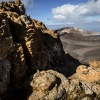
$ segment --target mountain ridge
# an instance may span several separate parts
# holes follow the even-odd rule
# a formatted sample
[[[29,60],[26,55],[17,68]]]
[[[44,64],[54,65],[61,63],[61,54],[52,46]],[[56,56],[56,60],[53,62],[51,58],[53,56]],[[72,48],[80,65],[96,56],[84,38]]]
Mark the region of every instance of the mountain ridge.
[[[60,35],[62,35],[66,32],[67,33],[79,33],[79,35],[87,36],[94,35],[100,35],[100,32],[96,32],[88,31],[78,28],[74,27],[65,27],[55,30],[55,34],[56,32]]]
[[[100,33],[96,32],[96,35],[95,32],[86,31],[78,28],[70,27],[65,27],[67,28],[63,28],[56,30],[55,31],[56,34],[59,34],[60,38],[62,42],[63,46],[65,52],[70,54],[73,57],[77,59],[81,62],[84,63],[88,63],[90,61],[96,60],[100,60],[100,56],[99,58],[100,52],[99,53],[100,47]],[[88,54],[88,59],[87,57]]]

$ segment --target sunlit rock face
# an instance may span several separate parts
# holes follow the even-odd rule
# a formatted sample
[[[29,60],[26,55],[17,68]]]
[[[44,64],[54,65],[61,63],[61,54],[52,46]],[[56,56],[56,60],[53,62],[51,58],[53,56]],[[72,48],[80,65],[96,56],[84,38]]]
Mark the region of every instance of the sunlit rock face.
[[[60,29],[59,29],[55,31],[56,33],[60,35],[60,38],[62,42],[63,46],[65,52],[70,54],[73,57],[77,59],[82,63],[88,63],[90,61],[96,60],[100,60],[100,51],[99,53],[100,49],[100,33],[98,32],[93,32],[87,31],[80,29],[72,27],[68,27]]]
[[[67,78],[62,74],[58,72],[52,70],[42,71],[36,71],[38,72],[34,74],[33,79],[30,83],[30,84],[32,87],[32,93],[29,97],[28,100],[39,100],[37,99],[46,100],[78,100],[99,100],[100,98],[100,61],[93,61],[95,62],[90,62],[90,65],[88,67],[85,65],[81,65],[77,67],[76,72],[76,73],[71,76]]]
[[[5,3],[6,2],[1,3],[1,13],[6,15],[8,20],[9,20],[9,26],[10,24],[9,30],[10,28],[11,36],[13,37],[13,41],[21,44],[24,50],[25,56],[27,61],[30,65],[30,67],[34,70],[38,68],[42,69],[46,69],[47,65],[49,67],[51,67],[50,64],[53,65],[51,64],[57,65],[56,63],[59,63],[58,66],[60,63],[59,62],[63,62],[64,51],[63,50],[62,45],[59,38],[52,30],[48,30],[43,23],[35,20],[33,20],[25,13],[25,9],[23,4],[21,2],[17,1],[15,4],[15,2],[11,2]],[[57,60],[58,58],[58,61]]]
[[[37,99],[45,100],[43,99],[48,100],[57,100],[55,99],[61,100],[65,100],[67,96],[67,91],[68,87],[67,87],[69,83],[68,79],[63,75],[57,72],[52,70],[47,70],[49,71],[44,71],[35,73],[33,77],[33,79],[30,84],[31,84],[32,88],[33,91],[28,100],[39,100]]]

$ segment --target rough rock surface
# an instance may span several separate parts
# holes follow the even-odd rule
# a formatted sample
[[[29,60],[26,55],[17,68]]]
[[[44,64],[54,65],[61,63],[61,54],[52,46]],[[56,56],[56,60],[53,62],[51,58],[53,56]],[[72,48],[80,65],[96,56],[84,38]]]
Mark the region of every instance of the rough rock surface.
[[[49,71],[45,71],[39,72],[39,71],[35,74],[34,74],[32,82],[30,83],[33,89],[33,93],[31,95],[28,100],[64,100],[67,96],[67,91],[65,90],[68,90],[69,81],[68,80],[65,76],[57,72],[52,70],[47,70]]]
[[[93,61],[95,62],[90,62],[90,65],[89,66],[83,65],[78,66],[76,70],[76,73],[70,77],[69,78],[74,86],[73,90],[69,91],[69,98],[70,98],[72,99],[67,99],[70,100],[74,100],[76,98],[78,100],[99,100],[100,98],[100,61]],[[95,63],[98,67],[93,66]],[[72,94],[72,98],[71,97]]]
[[[28,16],[24,13],[21,13],[20,5],[21,7],[23,3],[17,4],[13,2],[12,2],[4,3],[4,2],[0,4],[4,6],[2,7],[1,5],[1,14],[6,15],[9,20],[10,27],[10,31],[12,35],[13,39],[14,42],[21,43],[24,50],[25,57],[27,61],[28,62],[30,67],[34,70],[38,68],[41,69],[46,69],[47,65],[49,68],[53,65],[59,65],[58,62],[63,62],[63,58],[64,54],[63,48],[59,38],[55,35],[53,31],[50,31],[48,30],[40,24],[39,23],[39,22],[34,21]],[[45,31],[43,32],[43,27]],[[23,9],[25,10],[24,7]],[[40,28],[41,26],[42,28]],[[3,9],[4,8],[6,9]],[[34,24],[35,23],[37,24]]]
[[[7,18],[6,15],[4,15],[0,14],[0,59],[2,59],[7,56],[8,53],[12,50],[13,44],[13,40],[10,32],[9,23]]]
[[[80,65],[77,69],[75,74],[67,78],[63,75],[55,71],[51,70],[39,72],[39,70],[35,75],[34,73],[33,79],[30,83],[33,89],[33,91],[28,100],[59,100],[99,100],[100,98],[100,65],[96,64],[99,66],[97,68],[93,68],[95,67],[90,65],[89,67],[88,67],[84,65]],[[91,62],[92,64],[94,63],[92,62]]]
[[[24,76],[25,76],[27,68],[26,61],[25,63],[25,58],[22,46],[20,43],[15,43],[14,45],[14,49],[12,53],[9,57],[9,59],[12,63],[12,67],[13,65],[11,72],[11,82],[16,85],[18,85],[18,84],[21,80],[23,77]]]
[[[53,30],[51,30],[47,29],[45,25],[41,22],[36,20],[31,19],[25,12],[25,10],[24,6],[20,0],[16,0],[16,2],[11,1],[7,2],[4,2],[0,3],[0,100],[36,100],[40,99],[55,100],[85,100],[89,98],[93,98],[95,100],[99,100],[100,89],[100,80],[99,78],[100,74],[99,70],[100,68],[100,64],[96,62],[90,63],[90,67],[86,67],[82,66],[77,68],[78,65],[80,65],[79,61],[73,58],[68,54],[65,54],[61,41],[57,34],[55,34]],[[90,76],[97,77],[95,80],[95,78],[91,79],[92,77]],[[39,71],[35,74],[36,70],[41,70]],[[84,89],[88,89],[88,92]]]
[[[43,69],[47,69],[55,67],[60,67],[65,64],[64,63],[65,55],[61,42],[59,38],[52,30],[48,30],[43,23],[35,20],[33,20],[25,13],[25,9],[24,6],[20,0],[16,0],[16,2],[11,1],[7,2],[4,2],[0,3],[0,56],[1,62],[6,59],[11,63],[12,67],[12,68],[8,66],[6,68],[10,69],[7,71],[3,71],[2,67],[0,70],[1,73],[5,72],[4,73],[3,75],[9,75],[10,73],[10,77],[7,77],[7,79],[5,79],[5,81],[10,80],[10,82],[5,85],[0,85],[4,89],[3,91],[1,87],[1,92],[0,94],[2,94],[6,91],[7,92],[8,91],[13,93],[20,89],[23,85],[23,81],[27,80],[25,78],[29,77],[32,74],[38,69],[43,70]],[[0,73],[0,84],[2,83],[3,79],[2,80],[2,76]],[[8,96],[8,98],[12,99],[11,96]],[[7,86],[9,83],[9,87],[8,88]],[[9,91],[9,88],[10,88],[11,91]],[[1,63],[0,66],[2,66]],[[5,67],[4,70],[6,70]],[[11,76],[11,80],[10,79]]]

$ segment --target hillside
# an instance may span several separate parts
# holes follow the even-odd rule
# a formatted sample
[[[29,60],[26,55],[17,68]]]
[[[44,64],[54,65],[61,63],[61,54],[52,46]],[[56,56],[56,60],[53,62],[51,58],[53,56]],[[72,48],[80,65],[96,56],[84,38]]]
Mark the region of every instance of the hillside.
[[[65,52],[70,54],[72,56],[77,59],[82,63],[88,63],[90,61],[96,60],[100,60],[100,51],[99,53],[100,49],[100,33],[98,32],[93,32],[87,31],[80,29],[72,27],[65,27],[67,28],[63,28],[55,31],[58,35],[59,33],[60,38],[62,42],[63,46]]]

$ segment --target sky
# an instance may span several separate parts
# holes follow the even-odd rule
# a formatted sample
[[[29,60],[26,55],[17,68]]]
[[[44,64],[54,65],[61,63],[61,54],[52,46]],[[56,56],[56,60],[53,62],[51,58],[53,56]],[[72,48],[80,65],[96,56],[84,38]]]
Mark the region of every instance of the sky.
[[[36,19],[41,21],[48,27],[46,28],[55,29],[53,30],[58,29],[64,27],[75,27],[80,28],[86,30],[92,31],[96,31],[100,32],[100,0],[21,0],[24,4],[26,8],[26,12],[32,19]],[[8,0],[3,0],[4,1],[10,1]],[[0,1],[3,1],[1,0]]]

